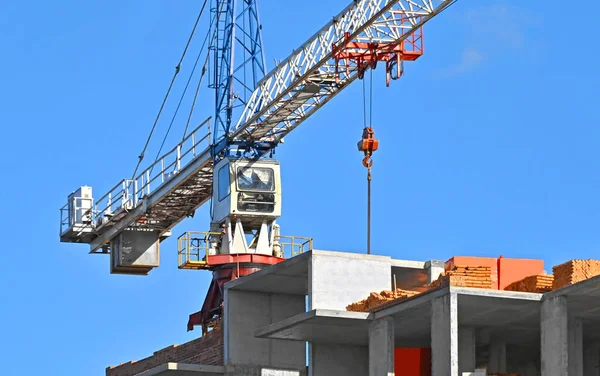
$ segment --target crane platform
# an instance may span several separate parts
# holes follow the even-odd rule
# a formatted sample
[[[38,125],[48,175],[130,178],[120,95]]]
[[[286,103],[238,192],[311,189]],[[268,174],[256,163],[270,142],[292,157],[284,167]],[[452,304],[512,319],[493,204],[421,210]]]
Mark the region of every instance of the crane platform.
[[[198,126],[181,142],[133,179],[124,179],[98,200],[94,200],[90,190],[74,192],[61,210],[60,241],[65,242],[85,243],[90,245],[90,253],[110,253],[110,242],[125,230],[155,231],[161,239],[169,235],[172,228],[211,198],[212,190],[214,156],[233,142],[266,142],[275,145],[316,111],[369,69],[375,68],[377,60],[385,61],[388,73],[394,64],[415,60],[423,51],[422,26],[456,0],[364,0],[354,1],[270,72],[257,84],[238,120],[222,141],[211,143],[210,118]]]
[[[71,200],[61,210],[61,242],[90,243],[90,253],[108,253],[107,245],[120,232],[128,228],[159,231],[162,236],[167,235],[169,230],[186,217],[193,215],[194,211],[211,197],[212,191],[213,162],[209,144],[210,134],[210,117],[192,131],[184,140],[133,179],[124,179],[98,200],[89,204],[88,223],[79,224],[73,223],[76,219],[73,213],[83,205],[78,199],[74,204]]]

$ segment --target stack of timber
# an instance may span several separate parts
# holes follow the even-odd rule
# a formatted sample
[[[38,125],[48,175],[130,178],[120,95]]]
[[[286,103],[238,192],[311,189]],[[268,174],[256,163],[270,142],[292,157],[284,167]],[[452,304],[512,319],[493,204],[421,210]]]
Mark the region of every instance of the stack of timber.
[[[554,278],[553,289],[558,289],[600,275],[600,260],[588,259],[590,260],[572,260],[557,266],[553,267]]]
[[[553,287],[554,275],[544,274],[546,275],[537,275],[529,276],[519,281],[514,282],[510,285],[506,286],[504,290],[509,291],[529,292],[534,293],[544,293],[552,291]]]
[[[435,281],[430,284],[430,288],[434,289],[450,285],[460,287],[468,287],[477,288],[492,289],[493,283],[491,276],[491,268],[488,266],[455,266],[452,270],[444,273]]]
[[[367,298],[357,302],[351,304],[346,307],[347,311],[360,312],[370,312],[374,309],[379,307],[383,304],[394,301],[400,301],[405,300],[419,294],[419,292],[399,289],[397,288],[395,292],[391,291],[383,291],[379,293],[373,292]]]

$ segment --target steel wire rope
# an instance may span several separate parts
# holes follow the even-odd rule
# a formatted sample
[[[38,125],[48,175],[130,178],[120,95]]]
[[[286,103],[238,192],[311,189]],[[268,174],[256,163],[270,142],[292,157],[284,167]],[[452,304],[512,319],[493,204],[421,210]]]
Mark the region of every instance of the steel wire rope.
[[[182,138],[182,143],[185,138],[188,130],[195,107],[200,90],[203,79],[207,71],[207,67],[211,53],[207,53],[205,61],[202,70],[201,76],[198,83],[193,101],[190,110]],[[213,34],[213,39],[212,37],[211,43],[213,42],[216,34]],[[212,21],[210,26],[212,29]]]
[[[211,33],[208,33],[205,38],[196,59],[179,101],[172,118],[165,135],[163,138],[161,145],[156,155],[155,162],[159,160],[160,155],[177,116],[182,103],[193,77],[205,47]],[[194,108],[195,102],[197,98],[206,70],[206,65],[208,61],[209,54],[207,52],[207,57],[203,66],[201,75],[199,81],[191,111],[190,112],[182,140],[182,143],[185,139],[185,137],[191,118],[191,114]],[[152,171],[153,167],[149,170]]]
[[[159,120],[165,105],[181,67],[181,65],[186,55],[187,51],[195,33],[196,29],[203,14],[208,0],[204,0],[204,2],[187,42],[179,62],[175,69],[175,72],[172,79],[166,94],[164,98],[158,113],[151,130],[144,147],[141,153],[138,158],[139,159],[131,179],[132,182],[136,177],[137,172],[144,158],[146,151]]]

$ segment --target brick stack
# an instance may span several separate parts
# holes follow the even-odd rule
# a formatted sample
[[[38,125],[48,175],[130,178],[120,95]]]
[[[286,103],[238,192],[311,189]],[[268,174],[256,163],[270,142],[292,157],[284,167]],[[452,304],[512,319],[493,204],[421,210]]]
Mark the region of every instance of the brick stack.
[[[434,289],[449,285],[453,286],[492,289],[493,287],[493,282],[491,276],[491,268],[488,266],[455,266],[452,270],[444,273],[435,281],[430,284],[429,288]]]
[[[479,267],[481,266],[490,267],[491,273],[492,285],[492,289],[498,289],[499,279],[500,281],[499,270],[499,258],[493,257],[483,257],[461,256],[454,256],[445,263],[445,271],[448,272],[452,270],[457,266],[468,266]],[[535,272],[521,276],[523,277],[534,274],[540,274]]]
[[[553,287],[554,275],[545,274],[543,275],[535,275],[527,277],[519,281],[514,282],[503,289],[509,291],[529,292],[534,293],[544,293],[552,291]]]
[[[218,328],[211,331],[203,337],[193,340],[182,345],[173,345],[155,352],[152,356],[146,358],[138,361],[132,361],[116,366],[111,366],[106,368],[106,376],[133,376],[148,370],[170,362],[176,362],[192,364],[213,365],[224,365],[223,354],[224,346],[222,329]]]
[[[598,260],[588,259],[590,260],[572,260],[557,266],[553,267],[554,278],[553,289],[557,289],[600,275],[600,261]]]
[[[346,307],[347,311],[362,312],[369,312],[375,308],[385,303],[392,301],[400,300],[404,300],[412,297],[419,294],[419,292],[399,289],[396,289],[396,293],[389,291],[383,291],[379,293],[373,292],[367,298],[357,302],[351,304]]]

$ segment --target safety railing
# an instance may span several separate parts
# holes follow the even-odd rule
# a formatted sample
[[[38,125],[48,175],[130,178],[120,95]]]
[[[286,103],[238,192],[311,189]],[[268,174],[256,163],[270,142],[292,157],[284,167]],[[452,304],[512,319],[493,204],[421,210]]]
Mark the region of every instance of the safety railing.
[[[69,202],[60,209],[60,233],[61,235],[72,229],[75,224],[80,224],[82,228],[78,229],[80,230],[87,225],[91,227],[92,225],[88,223],[84,223],[84,217],[89,216],[90,220],[92,217],[91,209],[93,205],[93,198],[77,197],[70,197],[71,202]],[[87,205],[81,204],[87,201]],[[87,208],[87,212],[83,210]]]
[[[178,237],[178,267],[181,269],[202,269],[208,267],[207,258],[211,249],[211,237],[222,235],[218,232],[187,232]]]
[[[313,239],[304,237],[294,236],[280,236],[279,244],[281,245],[281,250],[285,258],[286,253],[291,255],[291,257],[304,253],[313,249]]]
[[[217,246],[216,242],[221,233],[219,232],[187,232],[178,237],[178,267],[181,269],[206,269],[209,267],[208,256],[217,252],[215,248]],[[289,258],[303,253],[312,250],[313,244],[313,238],[294,236],[280,236],[276,241],[279,245],[284,258]]]
[[[99,227],[104,224],[120,210],[129,210],[137,206],[142,200],[172,178],[184,168],[210,148],[210,117],[196,128],[177,145],[133,179],[125,179],[114,187],[106,194],[96,201],[94,212],[94,224]]]

